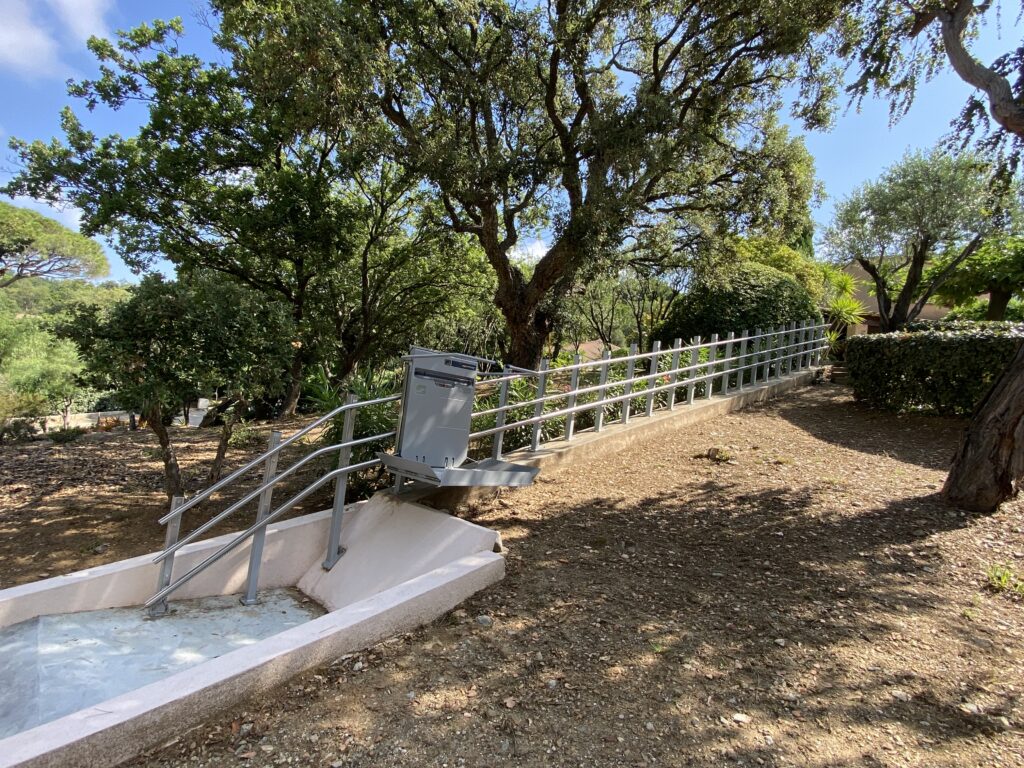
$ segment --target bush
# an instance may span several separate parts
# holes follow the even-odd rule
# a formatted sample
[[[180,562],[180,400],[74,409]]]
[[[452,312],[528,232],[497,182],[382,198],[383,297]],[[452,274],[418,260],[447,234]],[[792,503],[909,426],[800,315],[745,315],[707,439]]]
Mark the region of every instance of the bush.
[[[31,439],[36,432],[36,429],[30,421],[25,419],[14,419],[5,424],[0,424],[0,443],[10,443],[23,442]]]
[[[669,317],[656,334],[664,344],[671,344],[676,337],[687,341],[695,336],[708,337],[714,332],[723,337],[730,332],[741,333],[758,329],[766,330],[794,322],[800,322],[810,319],[821,321],[820,312],[808,291],[793,278],[771,267],[756,263],[746,263],[728,267],[710,278],[698,282],[689,293],[677,300]]]
[[[64,444],[73,442],[83,435],[87,433],[87,429],[80,427],[72,427],[67,429],[53,430],[47,433],[46,437],[57,444]]]
[[[958,321],[951,323],[911,324],[911,331],[853,337],[848,340],[846,358],[855,397],[874,406],[896,411],[923,409],[943,414],[969,415],[985,395],[997,377],[1001,375],[1024,338],[1024,325],[1004,323],[982,323]]]

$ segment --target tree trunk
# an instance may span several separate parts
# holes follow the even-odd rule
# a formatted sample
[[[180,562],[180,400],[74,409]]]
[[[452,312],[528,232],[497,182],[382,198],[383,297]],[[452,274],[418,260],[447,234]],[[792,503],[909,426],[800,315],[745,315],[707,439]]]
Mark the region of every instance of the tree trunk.
[[[1012,297],[1012,291],[997,289],[992,289],[989,293],[989,300],[986,312],[985,319],[992,321],[1000,321],[1004,320],[1007,307]]]
[[[295,415],[302,390],[304,367],[304,351],[302,347],[297,347],[289,371],[289,384],[286,396],[281,410],[280,417],[286,417]]]
[[[157,437],[160,445],[164,467],[164,477],[165,491],[169,500],[176,496],[184,496],[184,490],[180,470],[167,428],[163,422],[163,413],[159,404],[152,404],[147,407],[145,411],[147,422]]]
[[[956,506],[978,512],[992,512],[1004,501],[1015,496],[1019,490],[1021,477],[1024,472],[1024,344],[1021,344],[1007,369],[994,385],[976,411],[957,449],[949,475],[942,490],[945,499]]]
[[[551,326],[550,320],[539,309],[529,314],[531,316],[523,317],[526,313],[517,310],[511,313],[505,312],[510,341],[507,362],[515,366],[534,370],[538,367]]]
[[[245,408],[245,401],[239,400],[229,414],[224,418],[215,456],[210,468],[206,484],[211,485],[217,482],[221,476],[228,446],[234,427],[240,420]]]

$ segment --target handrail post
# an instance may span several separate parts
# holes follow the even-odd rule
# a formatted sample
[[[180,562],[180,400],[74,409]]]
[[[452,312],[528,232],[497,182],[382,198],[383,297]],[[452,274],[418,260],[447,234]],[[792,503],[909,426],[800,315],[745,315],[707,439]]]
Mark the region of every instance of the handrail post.
[[[742,340],[740,346],[737,386],[739,391],[743,391],[744,387],[744,378],[747,372],[748,354],[747,356],[750,334],[748,330],[742,331]]]
[[[503,409],[507,406],[509,393],[510,383],[509,377],[511,373],[509,366],[505,365],[502,372],[502,381],[500,382],[499,393],[498,408]],[[492,458],[499,461],[502,457],[504,430],[500,430],[494,434],[492,442]],[[496,427],[504,427],[506,420],[506,410],[500,410],[496,415]]]
[[[629,348],[629,354],[630,358],[627,362],[623,391],[623,395],[631,395],[633,391],[632,380],[635,374],[635,361],[634,357],[638,352],[638,344],[632,343]],[[631,397],[625,397],[622,401],[622,412],[620,420],[622,424],[627,424],[630,418],[631,402]]]
[[[673,372],[670,377],[670,382],[673,386],[669,390],[669,397],[668,406],[669,410],[675,410],[677,389],[675,385],[678,380],[678,375],[677,371],[680,366],[680,362],[682,339],[677,337],[673,342],[671,361],[670,367]]]
[[[184,497],[176,496],[171,499],[170,511],[173,516],[166,522],[165,545],[165,550],[174,546],[177,542],[181,521],[181,513],[174,515],[172,514],[184,504]],[[170,585],[174,558],[173,553],[161,562],[157,582],[157,593]],[[165,615],[168,611],[168,604],[166,598],[150,606],[148,610],[149,616],[154,618]]]
[[[709,346],[709,357],[705,375],[704,375],[706,386],[705,399],[710,399],[712,396],[717,357],[718,334],[716,333],[711,335]]]
[[[332,508],[332,515],[325,558],[322,564],[323,570],[330,570],[345,553],[345,549],[341,544],[341,529],[344,516],[348,477],[348,473],[344,473],[335,478],[335,490]],[[342,428],[341,443],[349,443],[353,438],[355,426],[356,408],[352,407],[345,412]],[[340,448],[338,459],[338,468],[344,468],[350,464],[352,451],[351,446]],[[353,393],[349,393],[345,404],[352,405],[357,402],[357,396]]]
[[[598,403],[595,412],[595,432],[600,432],[602,428],[604,419],[604,401],[606,394],[608,376],[611,354],[610,350],[605,350],[602,355],[602,359],[603,363],[600,370],[599,379]]]
[[[696,336],[691,338],[690,342],[691,346],[690,373],[687,386],[686,403],[691,406],[695,400],[696,382],[700,370],[697,366],[699,362],[701,337]]]
[[[752,385],[757,384],[762,368],[762,363],[761,359],[762,355],[763,339],[762,329],[758,328],[754,330],[753,349],[753,361],[751,380]]]
[[[576,392],[579,387],[580,369],[582,358],[580,354],[575,354],[573,361],[574,368],[571,373],[570,390],[567,404],[570,409],[575,408],[577,403],[577,396]],[[565,440],[570,442],[573,438],[575,427],[575,412],[571,412],[566,416]]]
[[[542,436],[543,414],[545,404],[544,401],[536,403],[534,411],[534,418],[539,420],[533,424],[531,442],[531,451],[535,451],[539,450]],[[536,397],[539,399],[544,397],[546,393],[547,376],[546,372],[550,363],[547,358],[543,358],[540,362],[539,373],[536,390]]]
[[[252,605],[257,603],[258,582],[265,540],[266,528],[261,528],[254,535],[251,541],[248,571],[245,593],[240,602],[245,605]],[[260,495],[258,504],[257,521],[264,519],[271,509],[273,486],[267,488]],[[269,483],[276,474],[279,452],[274,452],[265,460],[263,479],[263,484]],[[282,433],[278,431],[272,431],[269,436],[268,451],[273,451],[281,442]]]
[[[789,358],[787,370],[789,374],[793,374],[797,361],[797,356],[799,348],[799,339],[800,335],[799,331],[801,324],[795,321],[790,323],[790,341]]]
[[[723,371],[721,379],[722,382],[721,391],[723,395],[727,395],[730,390],[731,371],[735,367],[732,355],[734,344],[735,332],[730,331],[727,336],[727,341],[724,350],[724,356]]]
[[[824,337],[824,326],[816,326],[814,333],[814,344],[813,365],[816,367],[820,366],[823,350],[821,341]]]
[[[785,326],[781,325],[776,328],[774,336],[773,353],[772,359],[775,364],[774,378],[777,379],[781,378],[781,360],[783,353],[784,336]]]
[[[805,319],[801,324],[801,330],[800,337],[801,341],[800,350],[800,355],[798,359],[798,370],[802,370],[807,367],[809,360],[809,338],[811,321]]]
[[[652,342],[652,354],[648,368],[648,374],[650,377],[648,381],[647,388],[651,390],[647,396],[645,416],[651,417],[654,409],[655,395],[654,390],[657,385],[657,376],[659,365],[659,356],[661,345],[660,339]]]

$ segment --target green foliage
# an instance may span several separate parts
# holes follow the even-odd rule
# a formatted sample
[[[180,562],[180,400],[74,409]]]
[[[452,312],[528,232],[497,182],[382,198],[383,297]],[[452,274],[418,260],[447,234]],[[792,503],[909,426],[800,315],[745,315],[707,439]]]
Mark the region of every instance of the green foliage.
[[[938,298],[954,305],[970,302],[979,295],[985,293],[990,294],[987,320],[1005,320],[1005,307],[1013,295],[1024,292],[1024,236],[1004,236],[994,238],[981,245],[977,251],[960,264],[950,278],[943,283],[937,292]],[[945,255],[932,266],[933,270],[943,270],[951,256]]]
[[[749,238],[736,238],[731,241],[731,250],[740,261],[759,263],[773,268],[792,277],[803,286],[815,301],[821,301],[825,292],[825,265],[813,261],[795,249],[766,237],[753,237]]]
[[[5,443],[11,443],[24,442],[31,439],[36,432],[34,425],[28,419],[13,419],[5,422],[0,419],[0,444]]]
[[[967,415],[971,413],[1013,357],[1024,336],[1024,326],[1001,323],[971,323],[962,322],[912,325],[908,332],[856,336],[848,340],[846,358],[855,395],[859,399],[881,408],[898,411],[924,409],[943,414]]]
[[[995,171],[973,154],[953,156],[937,150],[927,154],[913,152],[885,171],[878,180],[865,183],[837,206],[833,222],[825,234],[826,253],[837,264],[858,263],[873,280],[882,327],[894,331],[918,315],[933,293],[1002,221],[996,216],[997,202],[990,190]],[[947,262],[939,269],[925,270],[939,254],[947,254]]]
[[[236,423],[233,427],[228,442],[229,447],[239,449],[251,449],[264,446],[266,441],[265,437],[254,425],[247,421],[242,420]]]
[[[1011,566],[1004,564],[992,564],[986,570],[986,577],[989,589],[997,593],[1011,592],[1024,597],[1024,583]]]
[[[88,430],[82,427],[71,427],[52,431],[47,434],[48,439],[52,440],[55,444],[67,444],[75,441],[83,435],[87,434]]]
[[[985,321],[988,314],[989,305],[987,300],[974,299],[959,304],[952,309],[945,319],[954,320]],[[1008,302],[1005,310],[1003,320],[1007,322],[1024,323],[1024,300],[1018,299],[1013,299]]]
[[[34,211],[0,201],[0,288],[6,288],[18,281],[30,277],[66,278],[71,277],[103,277],[108,271],[107,259],[98,243],[65,227],[58,222]]]
[[[218,388],[247,400],[279,394],[284,378],[283,372],[289,356],[290,318],[282,305],[268,302],[252,292],[219,277],[199,276],[190,282],[168,281],[158,275],[150,275],[129,290],[130,298],[114,306],[105,317],[95,306],[80,307],[72,319],[58,329],[62,336],[75,342],[85,363],[85,374],[97,387],[115,390],[122,404],[142,411],[154,406],[171,412],[198,395]]]
[[[866,309],[862,303],[851,295],[838,295],[828,302],[827,309],[828,318],[833,325],[838,328],[845,328],[851,325],[862,323],[866,313]]]
[[[723,336],[729,332],[741,333],[758,329],[767,330],[793,322],[800,322],[810,319],[821,320],[821,314],[808,291],[793,278],[771,267],[755,263],[749,263],[727,268],[720,273],[698,282],[688,293],[677,300],[670,315],[657,334],[664,344],[671,344],[674,338],[690,339],[695,336],[707,337],[714,333]]]

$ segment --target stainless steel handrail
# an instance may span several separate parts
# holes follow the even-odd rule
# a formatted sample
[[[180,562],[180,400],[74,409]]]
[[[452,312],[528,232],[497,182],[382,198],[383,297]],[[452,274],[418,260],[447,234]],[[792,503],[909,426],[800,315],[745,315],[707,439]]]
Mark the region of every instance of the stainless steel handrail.
[[[323,447],[312,452],[288,468],[250,492],[218,514],[178,540],[176,544],[167,548],[154,558],[152,562],[160,562],[194,540],[268,489],[290,476],[311,461],[323,455],[344,449],[396,436],[396,431],[371,436]]]
[[[331,411],[300,430],[274,448],[263,453],[226,477],[190,498],[179,508],[165,515],[159,519],[159,524],[165,524],[174,517],[190,509],[216,492],[226,487],[250,470],[264,463],[266,459],[282,450],[327,421],[349,410],[400,400],[402,395],[397,394],[371,400],[345,404]]]
[[[184,574],[150,597],[143,606],[148,608],[164,599],[201,572],[216,562],[259,530],[265,527],[330,480],[352,472],[370,468],[381,463],[379,459],[374,459],[334,470],[326,474],[287,501],[265,517],[248,528]]]

